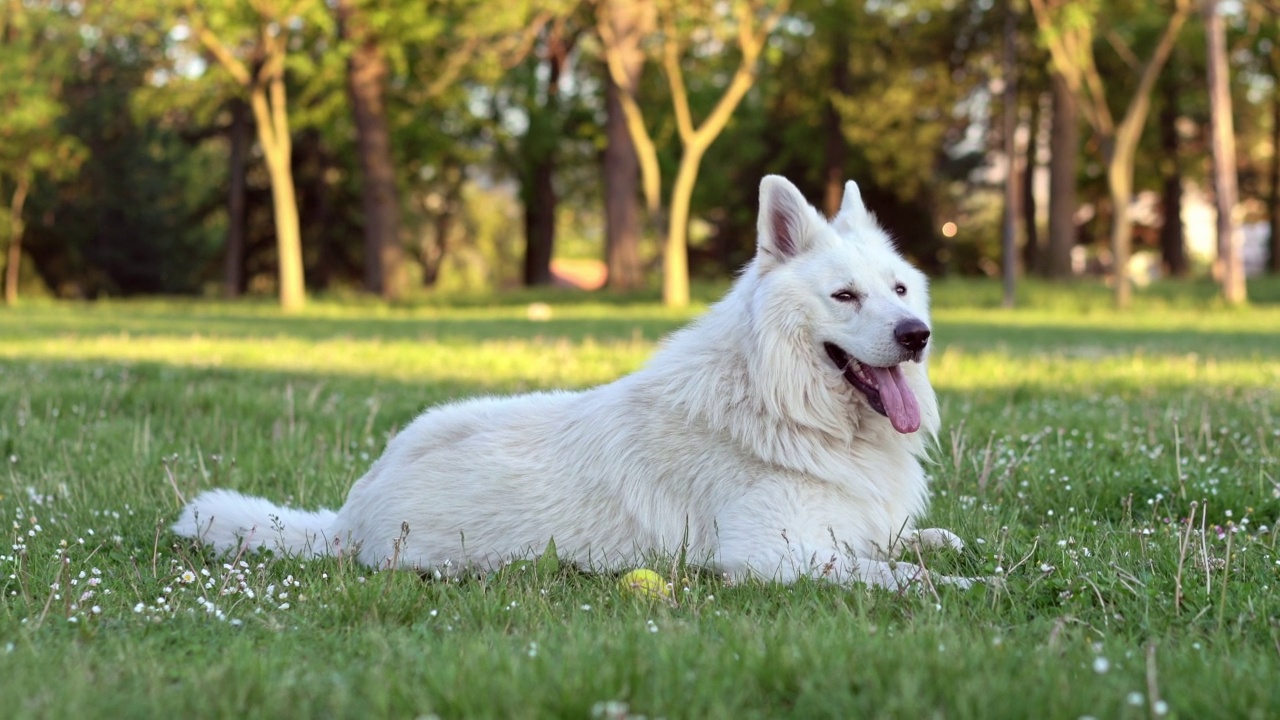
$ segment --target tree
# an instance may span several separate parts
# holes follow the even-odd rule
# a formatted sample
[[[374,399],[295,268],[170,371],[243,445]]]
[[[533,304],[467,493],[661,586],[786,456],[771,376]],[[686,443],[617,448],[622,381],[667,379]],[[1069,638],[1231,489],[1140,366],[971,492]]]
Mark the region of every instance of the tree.
[[[1049,50],[1053,66],[1079,101],[1081,110],[1097,138],[1106,170],[1107,184],[1112,207],[1111,246],[1117,308],[1127,309],[1131,303],[1132,289],[1128,266],[1131,254],[1132,226],[1129,210],[1133,195],[1133,181],[1136,152],[1150,106],[1150,98],[1157,79],[1191,10],[1191,0],[1174,0],[1173,11],[1163,23],[1163,28],[1152,52],[1145,62],[1141,62],[1113,30],[1103,30],[1104,34],[1137,69],[1139,78],[1120,121],[1116,121],[1109,105],[1104,81],[1096,66],[1093,43],[1100,27],[1106,27],[1099,18],[1100,3],[1096,0],[1030,0],[1040,31],[1040,37]]]
[[[24,215],[33,184],[41,174],[56,178],[72,173],[84,158],[84,148],[75,138],[63,133],[58,121],[66,111],[60,95],[69,60],[75,52],[71,28],[59,27],[60,11],[45,4],[29,5],[18,0],[8,0],[0,10],[0,65],[6,69],[0,76],[0,187],[7,195],[8,227],[4,282],[4,298],[7,305],[15,305],[19,297],[20,270],[26,226]]]
[[[607,35],[614,45],[605,51],[616,56],[623,72],[620,82],[605,66],[606,114],[605,129],[606,141],[602,161],[605,220],[605,249],[608,287],[617,290],[629,290],[641,287],[644,281],[639,254],[640,226],[638,199],[640,166],[635,143],[629,130],[622,100],[624,94],[635,97],[646,58],[640,42],[653,31],[656,21],[653,3],[636,0],[600,0],[609,7],[600,21],[610,25]]]
[[[529,125],[520,140],[517,161],[524,212],[526,247],[523,272],[523,279],[526,286],[548,285],[553,281],[550,264],[554,254],[559,198],[556,186],[558,156],[565,141],[567,119],[564,110],[561,82],[568,65],[570,53],[576,43],[578,31],[570,26],[567,17],[562,16],[546,24],[535,47],[532,63],[526,74],[526,114]]]
[[[1271,145],[1273,149],[1270,160],[1268,174],[1269,182],[1268,213],[1269,235],[1269,256],[1268,269],[1271,274],[1280,275],[1280,43],[1273,39],[1267,57],[1267,63],[1272,75],[1271,111]],[[1272,10],[1276,15],[1275,21],[1280,21],[1280,4]]]
[[[1004,185],[1004,217],[1002,227],[1002,307],[1011,308],[1015,305],[1015,287],[1017,267],[1016,250],[1018,238],[1017,220],[1019,213],[1020,196],[1018,182],[1018,151],[1016,139],[1018,106],[1017,100],[1016,51],[1016,14],[1011,0],[1005,0],[1004,11],[1002,61],[1004,89],[1003,124],[1003,148],[1007,166]]]
[[[1180,80],[1176,74],[1167,70],[1162,77],[1160,88],[1162,103],[1158,117],[1161,152],[1160,168],[1162,179],[1161,203],[1163,218],[1160,233],[1160,243],[1162,262],[1165,273],[1172,277],[1182,277],[1188,273],[1182,213],[1183,178],[1177,125],[1180,109]],[[1170,58],[1170,70],[1174,69],[1174,59]]]
[[[1224,299],[1231,305],[1243,304],[1247,301],[1241,231],[1234,215],[1238,194],[1231,96],[1229,82],[1224,21],[1218,11],[1218,0],[1202,0],[1202,16],[1206,31],[1207,77],[1210,102],[1211,138],[1218,238],[1218,273]]]
[[[1046,276],[1059,279],[1068,277],[1072,274],[1071,252],[1076,242],[1076,188],[1079,153],[1079,123],[1078,102],[1076,96],[1061,73],[1055,71],[1051,74],[1052,90],[1052,116],[1050,134],[1050,185],[1048,227],[1048,240],[1043,259],[1043,265]]]
[[[1269,207],[1269,261],[1268,268],[1271,274],[1280,275],[1280,43],[1273,43],[1269,53],[1270,65],[1273,71],[1271,132],[1271,142],[1273,150],[1268,173],[1270,182]]]
[[[657,7],[660,29],[661,61],[670,91],[682,151],[670,197],[667,235],[663,253],[663,301],[667,306],[682,307],[689,303],[689,284],[687,234],[691,200],[702,158],[729,121],[734,111],[755,82],[757,61],[769,36],[789,4],[789,0],[778,0],[771,9],[754,0],[739,0],[731,4],[739,62],[725,89],[714,106],[701,123],[695,124],[683,67],[690,40],[687,26],[692,24],[694,8],[675,0],[662,0]],[[651,214],[659,208],[660,178],[656,146],[650,134],[635,94],[624,92],[620,96],[630,133],[640,158],[645,195]],[[618,87],[628,86],[626,69],[609,21],[607,5],[602,5],[598,24],[610,73]],[[725,6],[712,5],[709,12],[719,13]],[[717,18],[717,23],[729,24],[728,18]]]
[[[291,29],[301,22],[304,14],[317,8],[316,0],[253,0],[251,13],[243,13],[239,2],[203,3],[198,7],[188,0],[187,20],[196,38],[247,94],[256,125],[258,139],[270,176],[276,232],[280,306],[287,312],[300,310],[306,303],[300,223],[292,167],[292,140],[290,132],[285,75]]]
[[[851,4],[832,3],[825,10],[833,15],[825,31],[830,34],[828,40],[831,56],[829,66],[830,92],[823,105],[822,116],[824,142],[823,179],[823,209],[829,217],[836,217],[843,197],[848,150],[848,143],[843,131],[843,120],[836,98],[846,98],[852,91],[850,64],[851,25],[853,21]]]
[[[346,77],[362,179],[361,189],[365,254],[364,284],[367,291],[379,294],[386,300],[396,300],[403,294],[405,281],[400,233],[400,204],[385,90],[390,70],[381,35],[374,26],[373,12],[359,0],[337,0],[334,7],[341,36],[349,42]]]
[[[224,296],[237,298],[243,291],[245,283],[244,263],[246,246],[247,215],[247,186],[246,171],[252,130],[249,109],[242,98],[236,97],[229,101],[230,120],[226,131],[229,143],[228,162],[228,183],[227,204],[228,222],[226,234],[224,262]]]

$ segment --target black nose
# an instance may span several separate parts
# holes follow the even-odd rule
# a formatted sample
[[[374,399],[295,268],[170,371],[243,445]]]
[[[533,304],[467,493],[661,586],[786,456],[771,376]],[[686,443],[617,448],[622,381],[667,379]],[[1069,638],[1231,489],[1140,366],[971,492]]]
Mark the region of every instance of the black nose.
[[[919,352],[925,348],[931,333],[929,327],[919,320],[915,318],[899,322],[894,330],[895,339],[905,348],[912,352]]]

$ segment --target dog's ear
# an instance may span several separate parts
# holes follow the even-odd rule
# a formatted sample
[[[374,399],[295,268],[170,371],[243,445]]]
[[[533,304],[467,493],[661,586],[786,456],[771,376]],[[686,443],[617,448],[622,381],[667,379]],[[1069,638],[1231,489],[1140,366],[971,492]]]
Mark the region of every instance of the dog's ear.
[[[866,207],[856,182],[851,180],[846,182],[840,209],[830,223],[840,233],[850,232],[860,223],[868,218],[869,212]]]
[[[821,218],[794,185],[781,176],[770,175],[763,178],[760,187],[760,207],[758,221],[758,254],[766,255],[776,262],[783,262],[806,251],[813,244],[813,235],[818,229]]]

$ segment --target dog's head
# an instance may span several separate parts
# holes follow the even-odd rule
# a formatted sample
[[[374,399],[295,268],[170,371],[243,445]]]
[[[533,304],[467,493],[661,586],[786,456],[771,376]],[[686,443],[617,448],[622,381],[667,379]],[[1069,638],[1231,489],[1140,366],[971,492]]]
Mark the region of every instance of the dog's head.
[[[923,365],[929,352],[931,328],[928,310],[927,278],[899,255],[888,237],[865,207],[856,183],[847,182],[841,208],[835,218],[827,221],[788,180],[770,175],[761,182],[757,257],[754,265],[769,306],[759,310],[774,316],[770,323],[788,322],[788,340],[823,373],[839,376],[854,389],[855,402],[885,416],[899,433],[912,433],[923,427],[933,433],[937,424],[936,407]]]

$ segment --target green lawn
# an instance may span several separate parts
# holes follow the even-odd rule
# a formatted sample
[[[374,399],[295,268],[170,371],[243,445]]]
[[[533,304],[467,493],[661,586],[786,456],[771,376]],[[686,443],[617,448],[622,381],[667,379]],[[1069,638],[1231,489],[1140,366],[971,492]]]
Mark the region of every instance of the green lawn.
[[[1042,718],[1274,717],[1280,708],[1280,556],[1274,531],[1280,513],[1280,283],[1258,284],[1251,309],[1223,310],[1205,285],[1163,285],[1141,293],[1137,312],[1120,316],[1108,310],[1105,287],[1028,286],[1019,311],[999,310],[997,286],[951,281],[936,287],[934,376],[945,420],[933,467],[935,501],[927,524],[953,528],[970,544],[966,552],[926,555],[924,562],[947,573],[1005,576],[1000,587],[897,593],[817,584],[733,586],[664,558],[649,564],[675,584],[673,603],[619,591],[616,579],[532,564],[459,583],[425,582],[408,573],[375,573],[335,561],[213,557],[165,532],[184,496],[214,486],[235,487],[304,506],[337,505],[394,431],[431,404],[474,394],[597,384],[638,368],[662,336],[691,317],[652,304],[559,294],[427,302],[399,308],[319,302],[302,317],[284,318],[264,303],[130,302],[30,305],[0,312],[0,518],[12,541],[0,546],[0,712],[6,717],[758,717]],[[549,322],[529,321],[526,302],[542,299],[553,305]]]

